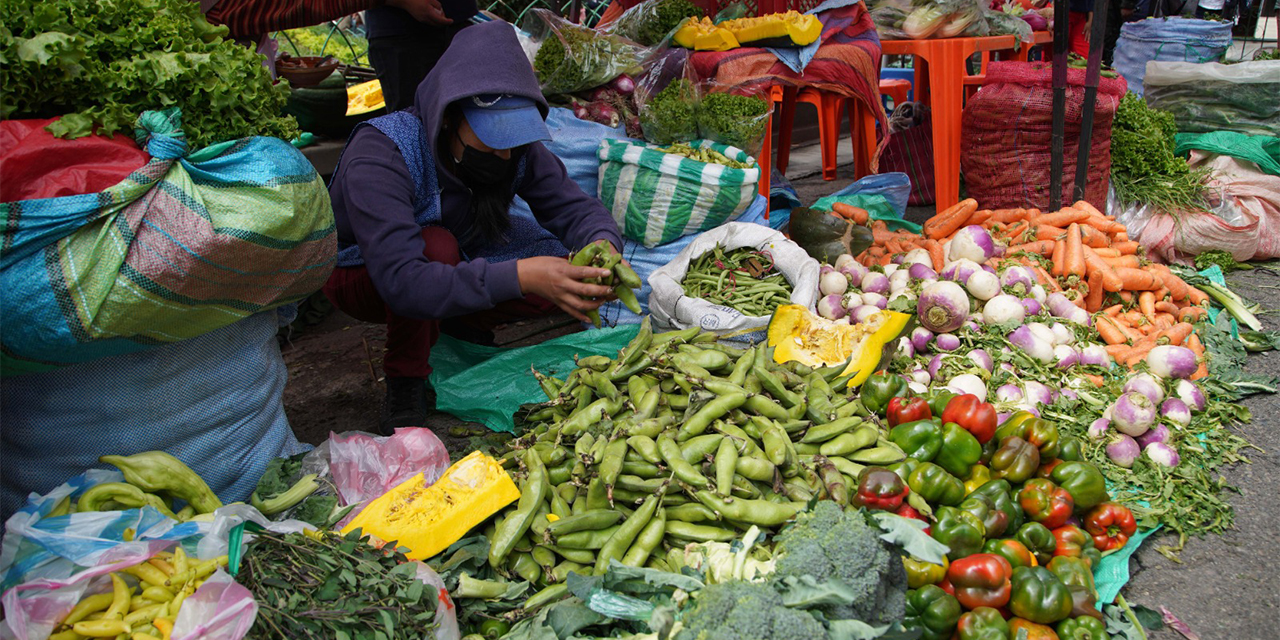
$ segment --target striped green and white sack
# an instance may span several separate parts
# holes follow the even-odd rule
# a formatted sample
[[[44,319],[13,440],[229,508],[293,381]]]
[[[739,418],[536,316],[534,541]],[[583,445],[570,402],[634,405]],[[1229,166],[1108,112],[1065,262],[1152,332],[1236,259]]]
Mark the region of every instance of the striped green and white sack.
[[[711,148],[737,161],[752,164],[750,169],[736,169],[718,164],[701,162],[675,154],[663,153],[658,146],[637,141],[605,139],[599,149],[599,197],[610,210],[624,236],[651,248],[684,236],[705,231],[734,220],[746,210],[755,197],[760,170],[754,158],[741,149],[705,140],[695,140],[689,144],[696,148]]]

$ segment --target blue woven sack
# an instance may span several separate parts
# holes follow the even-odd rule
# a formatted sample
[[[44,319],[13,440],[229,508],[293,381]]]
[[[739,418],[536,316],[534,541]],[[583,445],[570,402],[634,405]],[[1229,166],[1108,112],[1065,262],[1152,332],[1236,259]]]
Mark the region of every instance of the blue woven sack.
[[[1127,80],[1129,90],[1141,95],[1144,91],[1143,82],[1148,61],[1170,61],[1202,63],[1219,61],[1232,43],[1231,23],[1181,18],[1152,18],[1123,24],[1114,55],[1114,68]]]

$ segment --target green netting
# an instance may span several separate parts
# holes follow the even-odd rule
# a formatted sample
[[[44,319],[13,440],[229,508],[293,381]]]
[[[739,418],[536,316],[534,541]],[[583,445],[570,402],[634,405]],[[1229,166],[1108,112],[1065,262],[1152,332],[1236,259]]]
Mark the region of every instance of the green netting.
[[[613,357],[637,334],[640,325],[626,325],[617,327],[576,333],[531,346],[508,349],[475,345],[442,335],[438,343],[432,348],[430,362],[434,369],[429,380],[436,393],[436,408],[464,420],[482,423],[493,431],[514,432],[513,416],[522,404],[545,401],[545,397],[530,370],[531,366],[544,374],[562,379],[575,368],[574,356],[605,355]]]
[[[1203,134],[1189,133],[1179,133],[1176,137],[1176,154],[1186,154],[1193,148],[1253,162],[1257,164],[1262,171],[1272,175],[1280,175],[1280,137],[1272,136],[1258,136],[1229,131],[1217,131]]]

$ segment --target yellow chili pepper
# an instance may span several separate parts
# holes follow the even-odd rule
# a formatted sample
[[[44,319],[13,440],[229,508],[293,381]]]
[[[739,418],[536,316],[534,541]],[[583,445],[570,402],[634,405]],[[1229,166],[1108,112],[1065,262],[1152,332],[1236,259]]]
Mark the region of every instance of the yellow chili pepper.
[[[175,567],[166,560],[158,558],[153,558],[147,562],[164,572],[166,575],[171,576],[175,574]]]
[[[114,600],[114,593],[103,593],[90,596],[83,599],[71,610],[61,624],[64,626],[69,626],[84,619],[91,614],[105,610]]]
[[[170,640],[173,627],[173,621],[167,617],[158,617],[151,622],[162,635],[162,640]]]
[[[123,569],[122,571],[137,578],[148,585],[155,586],[165,587],[169,577],[156,567],[147,563],[146,563]]]
[[[124,618],[124,622],[131,627],[148,622],[155,618],[164,606],[163,604],[155,604],[138,610],[128,615]]]
[[[88,622],[79,622],[72,626],[76,634],[93,638],[100,638],[113,637],[123,633],[129,633],[130,629],[128,625],[122,620],[100,620]]]
[[[188,557],[182,547],[178,546],[175,550],[172,557],[175,573],[183,573],[189,568],[188,563]]]
[[[120,576],[118,572],[114,572],[110,574],[113,586],[113,601],[104,614],[104,619],[111,619],[118,620],[122,618],[127,611],[131,600],[132,590],[124,580]]]

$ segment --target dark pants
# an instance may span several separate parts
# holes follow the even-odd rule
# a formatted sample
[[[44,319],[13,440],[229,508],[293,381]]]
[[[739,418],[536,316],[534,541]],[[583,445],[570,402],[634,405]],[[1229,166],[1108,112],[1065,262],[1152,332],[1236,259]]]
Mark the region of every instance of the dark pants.
[[[389,112],[405,109],[413,104],[417,87],[439,60],[451,42],[453,37],[463,26],[455,24],[423,31],[419,34],[370,38],[368,54],[370,62],[376,71],[380,80],[385,101]]]
[[[430,351],[439,339],[442,321],[437,319],[419,319],[403,317],[392,312],[378,292],[365,266],[337,267],[322,290],[338,309],[361,321],[388,325],[386,351],[383,366],[385,377],[427,378],[432,370],[429,364]],[[521,319],[549,315],[557,310],[554,304],[537,296],[530,295],[525,298],[502,303],[493,309],[443,321],[474,331],[487,331],[499,325]],[[426,227],[421,232],[425,243],[424,256],[434,262],[455,265],[461,261],[457,240],[450,232],[440,227]]]

